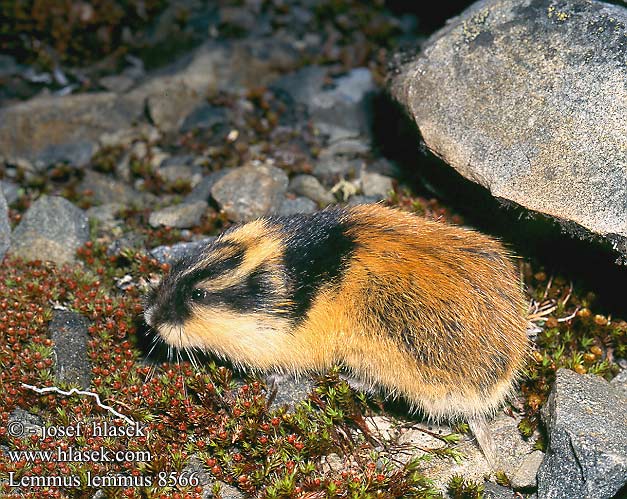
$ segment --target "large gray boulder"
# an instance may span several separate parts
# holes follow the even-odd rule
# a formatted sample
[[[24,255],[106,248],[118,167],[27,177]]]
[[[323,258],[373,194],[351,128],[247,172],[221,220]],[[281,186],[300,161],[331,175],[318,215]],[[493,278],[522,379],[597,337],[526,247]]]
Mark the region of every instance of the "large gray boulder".
[[[604,379],[594,375],[580,375],[566,369],[560,369],[550,396],[542,412],[542,417],[547,427],[549,441],[547,452],[538,472],[538,499],[571,499],[575,498],[602,499],[613,498],[627,482],[627,397]]]
[[[473,5],[430,38],[419,56],[404,66],[391,82],[391,92],[409,111],[419,128],[426,145],[464,176],[488,188],[494,196],[511,200],[527,208],[564,220],[580,234],[605,236],[623,255],[627,255],[627,66],[627,8],[592,0],[482,0]]]

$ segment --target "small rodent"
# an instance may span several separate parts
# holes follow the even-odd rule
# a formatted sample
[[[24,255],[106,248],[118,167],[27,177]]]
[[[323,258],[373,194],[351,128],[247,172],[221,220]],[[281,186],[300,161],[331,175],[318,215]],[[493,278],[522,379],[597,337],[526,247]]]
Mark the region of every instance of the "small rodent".
[[[168,345],[184,349],[202,349],[248,369],[281,372],[323,371],[337,364],[344,366],[355,379],[403,398],[433,419],[467,420],[488,459],[494,461],[493,443],[484,420],[503,403],[523,365],[528,351],[525,298],[509,254],[499,242],[477,232],[426,219],[379,205],[327,209],[311,214],[262,218],[230,229],[196,253],[177,262],[147,298],[145,320]]]

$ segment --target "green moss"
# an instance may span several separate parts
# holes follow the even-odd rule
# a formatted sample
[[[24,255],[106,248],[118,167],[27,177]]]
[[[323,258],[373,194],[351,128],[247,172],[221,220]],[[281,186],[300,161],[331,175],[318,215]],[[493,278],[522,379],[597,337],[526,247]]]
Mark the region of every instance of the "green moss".
[[[617,359],[625,357],[625,346],[627,338],[627,323],[621,319],[608,317],[593,313],[595,296],[571,284],[567,279],[557,276],[549,279],[544,271],[533,271],[530,263],[526,263],[524,271],[528,292],[537,302],[552,305],[546,313],[534,314],[534,319],[542,329],[537,338],[533,357],[526,368],[525,375],[521,382],[521,387],[524,403],[524,418],[519,425],[519,429],[525,438],[531,436],[539,424],[539,411],[545,402],[555,379],[555,372],[560,368],[569,368],[581,374],[595,374],[610,380],[618,371]]]
[[[449,481],[448,487],[448,491],[452,499],[483,499],[484,485],[465,478],[460,475],[453,475]]]

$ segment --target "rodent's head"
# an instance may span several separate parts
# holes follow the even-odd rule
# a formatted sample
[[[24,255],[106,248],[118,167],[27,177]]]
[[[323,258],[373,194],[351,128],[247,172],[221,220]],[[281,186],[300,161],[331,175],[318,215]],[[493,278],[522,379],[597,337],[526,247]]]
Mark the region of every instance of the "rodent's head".
[[[145,320],[168,345],[183,349],[198,348],[232,360],[236,363],[254,366],[263,362],[265,356],[271,357],[272,353],[289,334],[291,304],[288,277],[283,265],[283,245],[279,234],[264,220],[257,220],[228,231],[196,253],[177,262],[159,284],[146,298]]]

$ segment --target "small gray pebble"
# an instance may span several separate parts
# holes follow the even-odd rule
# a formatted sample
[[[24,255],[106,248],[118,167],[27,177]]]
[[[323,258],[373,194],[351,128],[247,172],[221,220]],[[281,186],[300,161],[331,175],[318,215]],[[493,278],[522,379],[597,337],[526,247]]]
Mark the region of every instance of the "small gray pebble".
[[[229,169],[224,169],[213,172],[205,176],[194,186],[192,190],[184,199],[183,203],[189,203],[197,201],[209,201],[211,197],[211,190],[214,184],[228,173],[229,173]]]
[[[335,198],[327,189],[323,187],[319,180],[315,176],[302,174],[292,178],[289,184],[289,190],[301,196],[304,196],[314,201],[323,207],[335,202]]]
[[[8,205],[10,205],[19,199],[19,190],[20,189],[19,185],[13,182],[7,181],[2,179],[0,182],[1,189]]]
[[[149,224],[154,227],[164,226],[178,228],[190,228],[199,224],[202,217],[207,212],[208,204],[206,201],[197,201],[190,203],[183,203],[171,206],[152,212],[149,217]]]
[[[151,256],[161,263],[165,263],[172,264],[180,259],[197,251],[212,242],[216,237],[210,237],[198,241],[186,243],[180,243],[170,246],[160,246],[155,248],[150,251]]]

